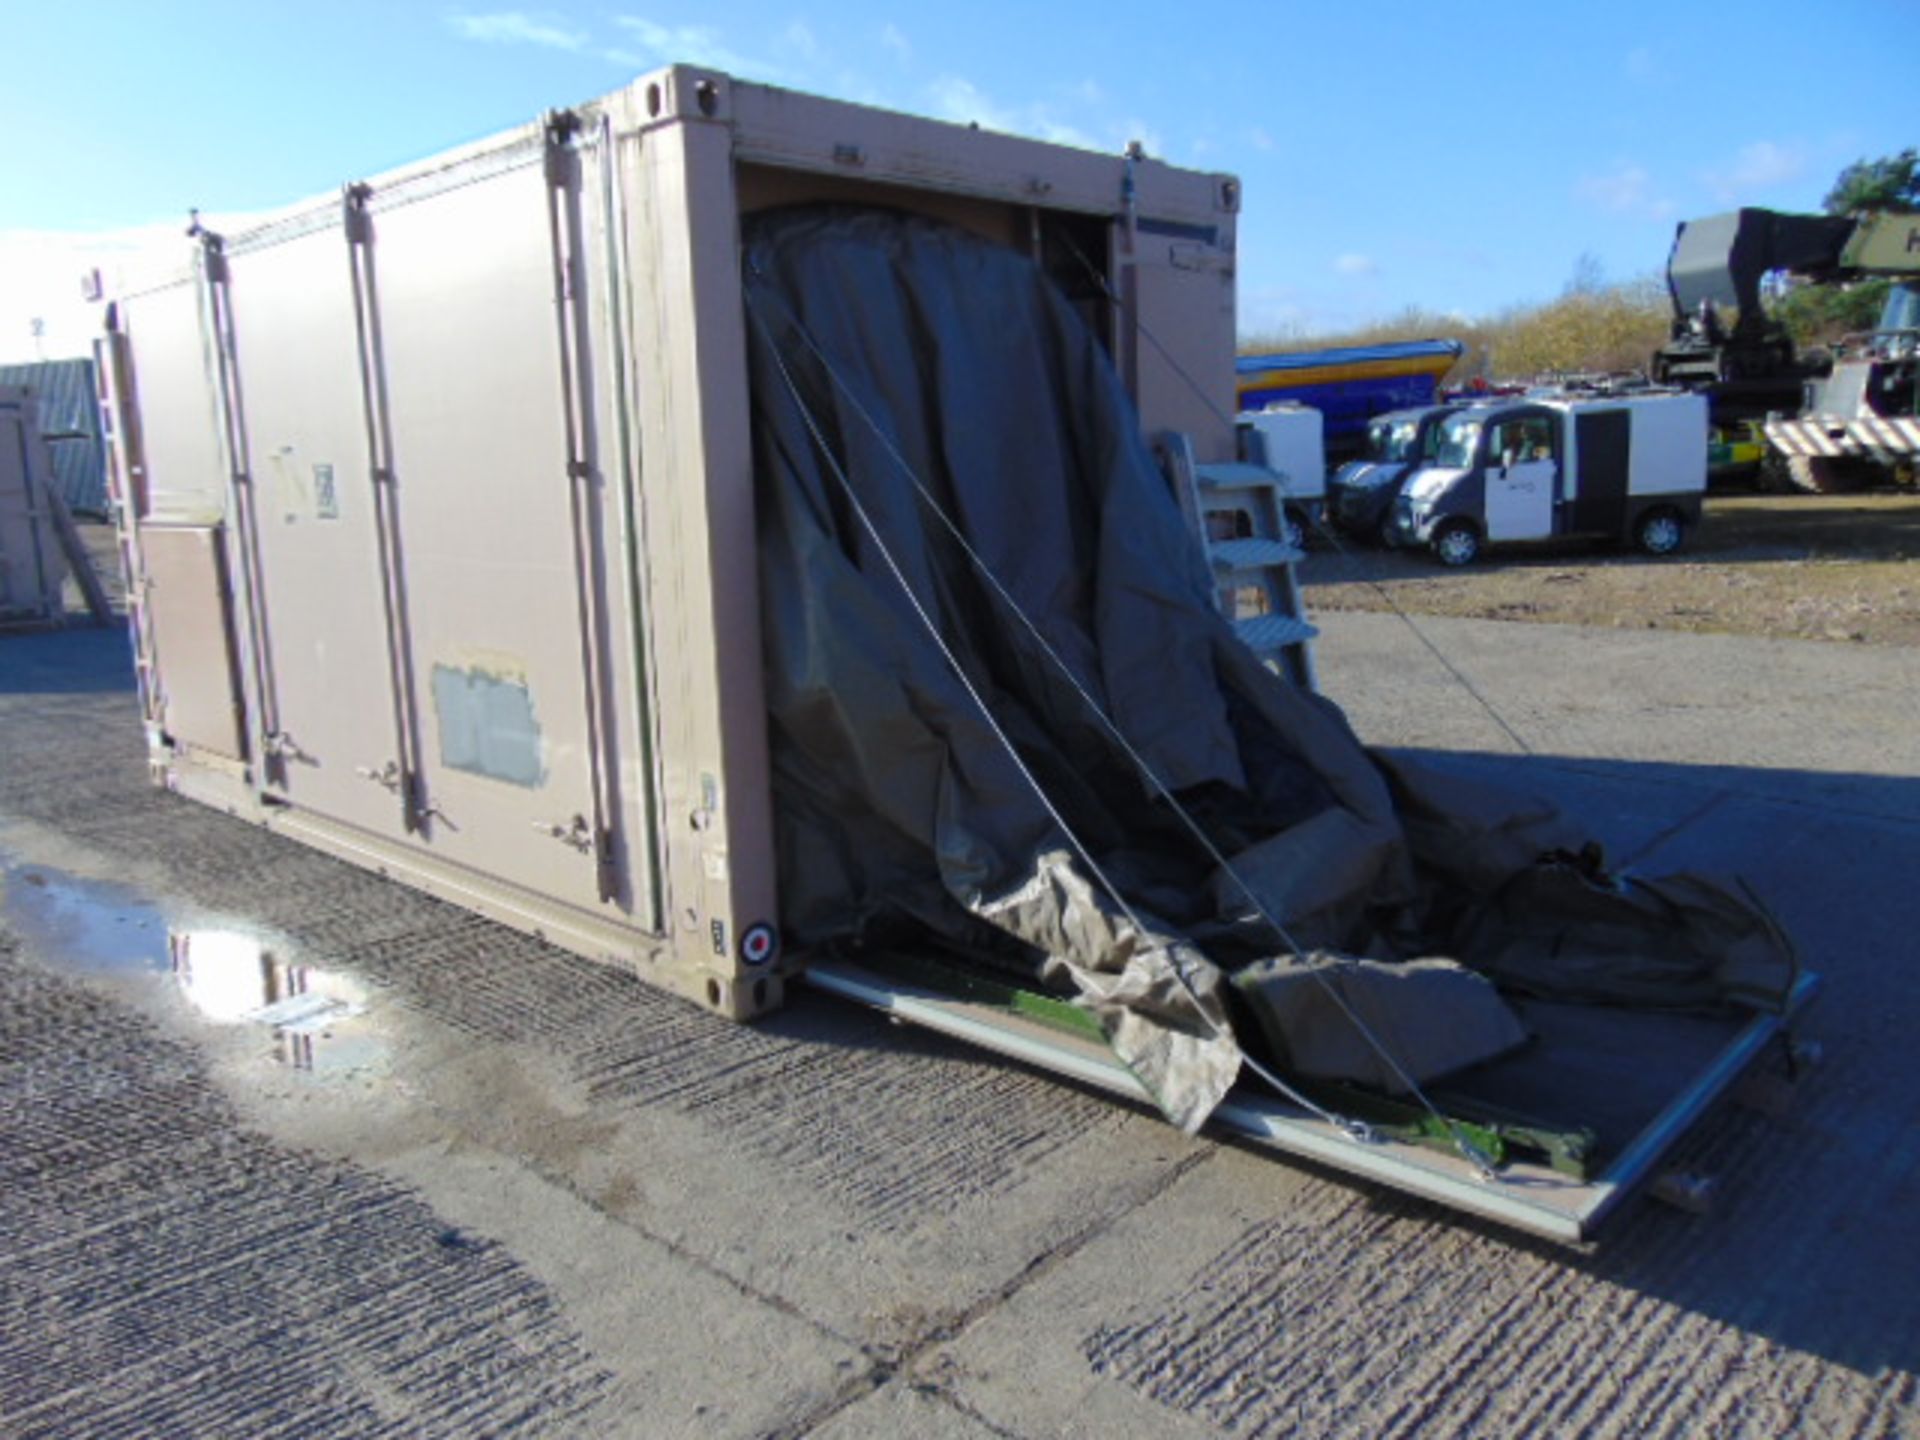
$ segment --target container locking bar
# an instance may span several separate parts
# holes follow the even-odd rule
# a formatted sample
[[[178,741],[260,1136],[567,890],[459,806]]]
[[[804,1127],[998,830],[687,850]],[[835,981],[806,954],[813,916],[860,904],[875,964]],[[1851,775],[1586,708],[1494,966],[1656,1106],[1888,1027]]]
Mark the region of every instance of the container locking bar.
[[[423,796],[417,699],[415,693],[404,580],[400,569],[399,519],[375,266],[369,185],[352,183],[342,191],[343,229],[348,248],[361,389],[388,668],[390,707],[398,759],[388,763],[394,782],[386,786],[400,798],[403,830],[425,836],[432,809]]]
[[[594,463],[590,406],[590,342],[583,263],[586,249],[578,139],[582,132],[581,118],[573,112],[555,111],[545,119],[545,163],[566,448],[564,471],[568,484],[587,744],[586,751],[591,817],[575,816],[590,843],[575,846],[595,856],[598,898],[607,903],[619,896],[615,838],[610,821],[616,811],[607,752],[607,661],[603,652],[601,607],[599,473]],[[576,829],[559,826],[553,833],[573,845]]]

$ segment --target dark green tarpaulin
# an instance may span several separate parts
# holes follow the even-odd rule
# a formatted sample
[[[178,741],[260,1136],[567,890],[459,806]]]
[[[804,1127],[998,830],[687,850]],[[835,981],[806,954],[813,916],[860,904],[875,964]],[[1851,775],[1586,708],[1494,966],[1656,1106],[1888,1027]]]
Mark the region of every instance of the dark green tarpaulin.
[[[1496,798],[1402,765],[1383,771],[1330,702],[1275,677],[1242,646],[1211,604],[1211,578],[1102,347],[1040,269],[1024,256],[948,226],[880,211],[807,208],[757,217],[746,244],[763,607],[783,924],[799,945],[918,931],[1029,981],[1077,997],[1098,1016],[1116,1050],[1178,1124],[1197,1126],[1239,1073],[1234,1015],[1252,1013],[1260,1033],[1241,1038],[1312,1073],[1322,1049],[1335,1077],[1389,1083],[1377,1060],[1348,1074],[1364,1045],[1291,1046],[1275,1009],[1299,994],[1287,944],[1258,914],[1261,907],[1335,971],[1345,956],[1390,963],[1450,955],[1542,994],[1564,979],[1583,995],[1605,993],[1625,934],[1665,932],[1673,911],[1596,903],[1550,854],[1576,855],[1583,840],[1535,802]],[[1718,921],[1623,982],[1615,998],[1687,1003],[1783,992],[1791,965],[1772,931],[1740,903],[1707,888]],[[1454,1068],[1518,1037],[1493,987],[1466,981],[1365,987],[1369,1006],[1405,991],[1417,1011],[1381,1024],[1430,1028],[1415,1078]],[[1091,712],[1085,691],[1233,864],[1224,873]],[[1227,975],[1272,961],[1274,995],[1238,1011]],[[1029,782],[915,609],[915,601],[1031,775]],[[1740,930],[1739,987],[1726,985],[1728,926]],[[1121,907],[1069,839],[1069,829],[1126,904]],[[915,485],[923,484],[979,560],[950,532]]]

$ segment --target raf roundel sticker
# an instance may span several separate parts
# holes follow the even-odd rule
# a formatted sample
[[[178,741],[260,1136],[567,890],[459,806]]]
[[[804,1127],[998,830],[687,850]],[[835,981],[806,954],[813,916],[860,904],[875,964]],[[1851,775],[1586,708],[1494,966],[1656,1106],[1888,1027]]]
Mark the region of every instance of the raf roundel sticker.
[[[749,927],[741,935],[740,946],[742,958],[747,964],[756,966],[765,964],[773,958],[777,950],[777,936],[773,926],[762,921]]]

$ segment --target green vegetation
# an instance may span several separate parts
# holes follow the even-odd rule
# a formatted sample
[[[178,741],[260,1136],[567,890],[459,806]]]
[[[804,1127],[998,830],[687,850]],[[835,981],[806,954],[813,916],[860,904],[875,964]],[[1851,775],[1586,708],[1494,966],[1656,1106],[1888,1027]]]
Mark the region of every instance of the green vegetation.
[[[1771,314],[1784,324],[1797,346],[1829,345],[1848,334],[1872,330],[1880,318],[1891,282],[1885,279],[1871,279],[1848,285],[1803,285],[1787,291],[1767,306]]]
[[[1768,308],[1784,324],[1798,345],[1830,344],[1846,334],[1872,330],[1883,311],[1891,281],[1876,278],[1845,286],[1802,286],[1788,290]],[[1910,147],[1896,154],[1873,160],[1860,159],[1842,170],[1822,203],[1828,213],[1838,215],[1877,211],[1920,212],[1920,151]]]
[[[1920,210],[1920,151],[1910,147],[1894,155],[1871,161],[1860,159],[1842,170],[1822,203],[1828,213],[1839,215],[1868,210],[1890,210],[1908,212]]]

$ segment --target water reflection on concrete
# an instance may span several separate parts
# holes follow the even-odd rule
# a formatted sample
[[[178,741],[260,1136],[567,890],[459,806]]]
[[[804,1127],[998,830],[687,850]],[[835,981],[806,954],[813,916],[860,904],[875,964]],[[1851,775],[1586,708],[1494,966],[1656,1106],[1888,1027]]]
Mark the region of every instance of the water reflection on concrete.
[[[278,1059],[294,1068],[313,1072],[359,1068],[377,1056],[377,1038],[349,1022],[367,1013],[367,991],[347,976],[290,961],[255,934],[223,929],[174,929],[168,934],[172,973],[183,995],[204,1018],[216,1024],[255,1023],[272,1027]]]
[[[127,886],[81,879],[48,867],[9,863],[0,855],[6,922],[43,963],[78,974],[143,983],[170,982],[198,1019],[219,1026],[255,1025],[271,1031],[273,1058],[292,1069],[319,1074],[348,1074],[383,1062],[385,1049],[366,987],[343,973],[301,963],[287,943],[238,925],[169,924],[161,905]]]

